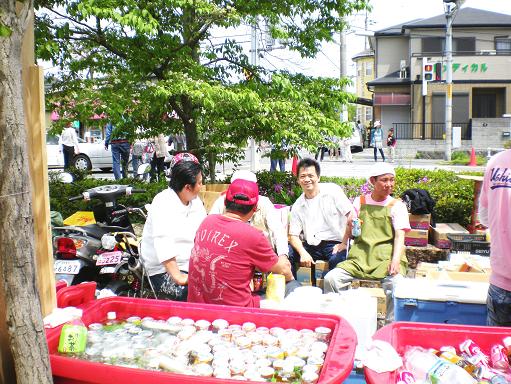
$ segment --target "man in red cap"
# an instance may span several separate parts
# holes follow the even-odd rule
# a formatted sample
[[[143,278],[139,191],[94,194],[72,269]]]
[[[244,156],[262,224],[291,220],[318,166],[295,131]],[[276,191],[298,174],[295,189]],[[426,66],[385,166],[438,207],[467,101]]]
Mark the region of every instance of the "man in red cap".
[[[260,307],[260,297],[252,293],[250,285],[256,268],[263,272],[270,272],[284,275],[288,282],[293,280],[289,261],[286,256],[277,256],[263,233],[247,224],[257,208],[259,193],[257,183],[237,178],[229,187],[226,193],[225,200],[226,212],[222,215],[209,215],[201,224],[196,235],[193,249],[190,257],[188,287],[188,302],[230,305],[249,307]]]

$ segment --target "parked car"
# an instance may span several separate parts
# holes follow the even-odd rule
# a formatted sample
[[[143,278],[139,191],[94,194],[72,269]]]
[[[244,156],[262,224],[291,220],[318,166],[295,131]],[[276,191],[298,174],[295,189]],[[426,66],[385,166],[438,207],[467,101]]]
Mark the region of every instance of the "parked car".
[[[349,142],[350,142],[351,149],[352,153],[362,152],[364,148],[364,144],[363,137],[360,131],[354,122],[353,124],[352,122],[352,135]]]
[[[98,168],[105,172],[112,170],[112,157],[110,147],[107,151],[104,147],[104,140],[96,143],[87,143],[84,139],[78,138],[80,153],[73,158],[71,165],[80,170],[89,170],[94,168]],[[62,168],[64,165],[64,160],[62,150],[62,146],[59,142],[59,136],[47,135],[46,143],[47,151],[48,168]]]

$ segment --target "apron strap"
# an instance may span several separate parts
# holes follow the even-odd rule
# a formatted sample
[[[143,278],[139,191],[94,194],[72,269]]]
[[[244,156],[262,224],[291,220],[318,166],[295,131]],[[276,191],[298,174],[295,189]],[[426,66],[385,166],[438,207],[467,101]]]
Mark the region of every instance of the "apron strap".
[[[361,195],[360,198],[360,204],[361,206],[366,204],[366,200],[365,195]]]

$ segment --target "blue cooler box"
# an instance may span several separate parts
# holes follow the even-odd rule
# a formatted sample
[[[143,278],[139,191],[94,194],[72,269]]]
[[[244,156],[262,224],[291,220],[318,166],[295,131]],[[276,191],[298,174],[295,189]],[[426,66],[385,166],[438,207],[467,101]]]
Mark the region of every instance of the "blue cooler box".
[[[486,301],[489,284],[485,282],[475,282],[420,279],[407,279],[403,278],[396,283],[394,291],[395,321],[402,321],[477,325],[486,325],[487,310]]]

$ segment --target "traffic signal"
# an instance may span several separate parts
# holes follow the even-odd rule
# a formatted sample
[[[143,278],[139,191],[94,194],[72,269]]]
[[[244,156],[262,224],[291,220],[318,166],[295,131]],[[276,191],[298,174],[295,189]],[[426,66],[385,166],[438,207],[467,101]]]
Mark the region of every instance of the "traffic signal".
[[[441,81],[442,79],[442,63],[435,63],[434,66],[435,77],[434,80],[437,81]]]
[[[426,82],[435,80],[434,79],[434,65],[426,61],[424,61],[423,66],[423,81],[427,81]]]

